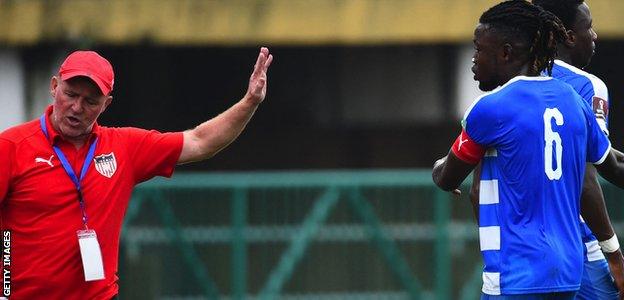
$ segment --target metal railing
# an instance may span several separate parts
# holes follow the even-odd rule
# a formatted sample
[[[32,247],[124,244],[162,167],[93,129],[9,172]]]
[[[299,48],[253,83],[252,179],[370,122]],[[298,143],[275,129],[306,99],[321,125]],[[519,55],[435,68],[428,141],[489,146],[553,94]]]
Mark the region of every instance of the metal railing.
[[[478,249],[477,230],[471,208],[466,199],[456,199],[434,187],[428,170],[383,170],[379,171],[361,171],[177,174],[171,180],[156,179],[138,186],[129,205],[122,235],[121,278],[121,295],[132,293],[131,297],[178,299],[478,299],[481,283],[481,262]],[[164,247],[169,248],[162,254],[153,254],[151,260],[142,263],[143,256]],[[341,282],[330,286],[325,290],[324,282]],[[184,287],[173,287],[173,280]],[[607,197],[615,191],[605,190]]]

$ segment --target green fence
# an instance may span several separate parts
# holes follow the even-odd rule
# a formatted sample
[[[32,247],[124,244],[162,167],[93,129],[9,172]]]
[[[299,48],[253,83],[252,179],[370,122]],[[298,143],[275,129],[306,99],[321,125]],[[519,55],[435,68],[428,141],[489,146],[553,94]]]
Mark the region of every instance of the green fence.
[[[178,174],[172,179],[156,179],[138,186],[129,207],[123,232],[120,259],[121,297],[132,299],[478,299],[481,283],[481,261],[478,248],[477,230],[465,187],[461,198],[439,191],[432,183],[429,170],[405,170],[401,171],[368,171]],[[619,192],[611,186],[604,186],[612,218],[619,220],[624,219]]]

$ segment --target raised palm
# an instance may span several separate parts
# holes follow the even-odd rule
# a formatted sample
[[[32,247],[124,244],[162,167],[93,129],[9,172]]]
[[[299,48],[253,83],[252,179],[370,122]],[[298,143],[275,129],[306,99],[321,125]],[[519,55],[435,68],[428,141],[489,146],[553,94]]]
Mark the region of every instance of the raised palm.
[[[250,77],[248,89],[246,94],[249,99],[253,102],[258,104],[262,102],[266,96],[267,80],[267,72],[270,65],[273,59],[273,57],[269,52],[268,48],[262,47],[259,54],[256,62],[254,68],[253,72]]]

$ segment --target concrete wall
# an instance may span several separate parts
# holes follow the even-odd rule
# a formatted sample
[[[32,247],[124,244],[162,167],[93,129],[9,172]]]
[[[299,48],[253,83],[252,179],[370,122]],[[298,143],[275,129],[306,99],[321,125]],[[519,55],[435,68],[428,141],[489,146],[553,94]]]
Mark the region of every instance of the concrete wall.
[[[18,50],[12,50],[0,49],[0,131],[17,124],[25,120],[25,91],[23,67]]]

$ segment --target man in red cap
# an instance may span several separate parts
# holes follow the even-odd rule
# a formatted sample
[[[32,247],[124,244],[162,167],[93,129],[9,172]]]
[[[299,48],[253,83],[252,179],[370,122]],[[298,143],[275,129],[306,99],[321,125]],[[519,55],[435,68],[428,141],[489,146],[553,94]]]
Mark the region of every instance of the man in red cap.
[[[268,49],[263,47],[260,51],[244,97],[230,108],[216,117],[184,132],[162,133],[135,128],[111,128],[97,125],[97,119],[111,103],[114,80],[113,68],[107,60],[94,51],[77,51],[69,55],[61,66],[58,75],[51,78],[50,89],[53,101],[40,118],[11,128],[0,134],[0,226],[3,236],[3,281],[1,297],[16,299],[115,299],[118,292],[117,276],[119,239],[122,222],[134,185],[156,176],[171,176],[176,165],[209,158],[231,143],[242,131],[266,95],[267,71],[273,58]]]

